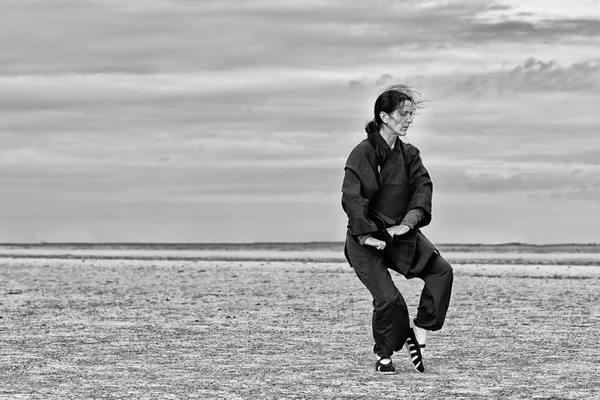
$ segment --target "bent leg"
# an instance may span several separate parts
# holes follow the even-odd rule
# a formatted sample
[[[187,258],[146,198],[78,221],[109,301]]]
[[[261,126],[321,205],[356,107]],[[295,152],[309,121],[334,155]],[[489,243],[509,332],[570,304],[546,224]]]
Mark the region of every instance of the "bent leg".
[[[453,270],[451,266],[444,258],[437,254],[434,254],[427,263],[425,267],[419,276],[425,283],[423,290],[422,289],[417,315],[413,322],[416,326],[431,331],[435,331],[441,329],[444,323],[450,300],[453,281]]]
[[[347,251],[348,261],[361,281],[373,296],[373,314],[372,319],[373,335],[375,342],[374,351],[380,358],[389,358],[393,352],[401,349],[409,333],[410,326],[407,306],[403,297],[394,284],[388,269],[388,264],[384,258],[383,253],[361,246],[352,238],[347,238]]]

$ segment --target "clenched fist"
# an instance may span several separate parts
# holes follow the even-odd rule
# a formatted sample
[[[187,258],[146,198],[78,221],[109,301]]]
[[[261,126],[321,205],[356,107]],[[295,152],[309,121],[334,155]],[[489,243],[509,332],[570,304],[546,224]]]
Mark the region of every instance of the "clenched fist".
[[[370,237],[366,239],[365,244],[376,248],[377,250],[381,250],[385,249],[386,245],[387,244],[383,241],[376,239],[372,237]]]

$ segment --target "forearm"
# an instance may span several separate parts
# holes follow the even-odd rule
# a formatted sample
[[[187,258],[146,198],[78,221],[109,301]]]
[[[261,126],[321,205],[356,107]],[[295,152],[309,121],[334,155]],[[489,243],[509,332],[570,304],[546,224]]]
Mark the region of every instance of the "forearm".
[[[409,227],[410,229],[414,229],[423,218],[425,214],[424,213],[421,209],[418,208],[409,210],[401,222],[400,225],[404,225]]]
[[[359,242],[361,245],[365,245],[366,241],[372,236],[369,234],[364,234],[362,235],[358,235],[357,238]]]

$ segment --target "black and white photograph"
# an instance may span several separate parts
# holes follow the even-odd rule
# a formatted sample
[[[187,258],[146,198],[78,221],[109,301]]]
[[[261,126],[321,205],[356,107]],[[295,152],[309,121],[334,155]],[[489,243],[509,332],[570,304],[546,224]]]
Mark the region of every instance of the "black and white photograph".
[[[589,400],[600,398],[600,0],[302,0],[0,0],[0,400],[51,399],[486,399]]]

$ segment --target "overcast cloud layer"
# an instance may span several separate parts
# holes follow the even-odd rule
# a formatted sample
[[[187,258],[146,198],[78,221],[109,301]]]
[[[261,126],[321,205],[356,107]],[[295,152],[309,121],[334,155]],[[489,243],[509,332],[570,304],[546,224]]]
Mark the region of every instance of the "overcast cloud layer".
[[[4,1],[0,7],[0,177],[0,242],[73,241],[116,241],[215,242],[343,240],[346,220],[340,205],[340,189],[346,155],[364,136],[363,124],[372,117],[372,106],[378,91],[388,84],[409,83],[429,102],[410,129],[408,140],[419,147],[434,181],[434,217],[425,233],[437,242],[600,242],[600,117],[597,111],[600,88],[600,3],[591,0],[568,4],[550,0],[540,9],[537,1],[377,1],[305,1],[55,1]]]

